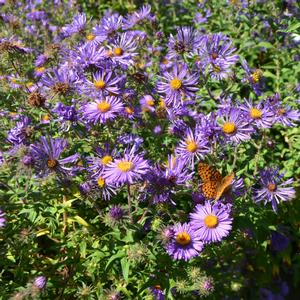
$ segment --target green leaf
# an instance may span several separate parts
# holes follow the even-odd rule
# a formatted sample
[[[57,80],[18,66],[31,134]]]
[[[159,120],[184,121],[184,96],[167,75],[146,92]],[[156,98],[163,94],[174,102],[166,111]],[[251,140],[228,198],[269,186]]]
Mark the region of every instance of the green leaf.
[[[108,261],[105,267],[105,270],[107,270],[112,263],[116,260],[120,258],[125,256],[125,252],[123,250],[119,250],[116,254],[112,255]]]
[[[129,275],[130,261],[125,257],[124,256],[121,260],[121,264],[123,277],[126,282],[127,283],[128,283]]]

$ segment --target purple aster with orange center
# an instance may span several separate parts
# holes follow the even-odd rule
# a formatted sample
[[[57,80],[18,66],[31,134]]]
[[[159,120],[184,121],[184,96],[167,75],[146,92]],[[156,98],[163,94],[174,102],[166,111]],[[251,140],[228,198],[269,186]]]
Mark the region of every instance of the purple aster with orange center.
[[[245,120],[244,113],[239,109],[231,108],[229,112],[225,113],[225,116],[221,117],[219,120],[220,133],[226,142],[229,142],[234,144],[238,144],[251,138],[251,134],[254,132],[254,128]]]
[[[36,170],[39,177],[44,177],[48,175],[53,172],[55,172],[59,175],[70,176],[80,169],[79,167],[73,167],[75,166],[68,167],[65,165],[75,163],[79,159],[80,155],[79,154],[75,154],[62,159],[60,157],[62,153],[68,146],[67,140],[58,138],[54,139],[51,137],[47,139],[44,135],[40,138],[40,142],[30,145],[30,155],[34,157],[34,166]]]
[[[249,100],[249,101],[245,100],[245,103],[241,104],[239,108],[246,113],[246,117],[248,118],[249,122],[253,124],[258,128],[269,128],[271,127],[273,123],[274,115],[272,111],[271,110],[270,106],[264,104],[264,102],[262,101],[256,104],[252,103],[253,102]]]
[[[211,149],[207,146],[208,142],[203,136],[199,135],[195,135],[191,129],[189,128],[186,132],[185,137],[179,144],[175,151],[177,156],[182,158],[186,160],[193,165],[195,161],[196,159],[196,161],[204,157],[210,150]]]
[[[95,101],[85,104],[82,108],[82,118],[88,122],[94,124],[105,123],[109,120],[112,120],[116,118],[123,111],[124,107],[122,102],[120,98],[112,96],[110,96],[100,99],[96,99]]]
[[[196,73],[189,74],[187,65],[185,64],[179,65],[175,64],[171,72],[165,71],[163,76],[160,76],[160,80],[157,84],[157,89],[159,93],[165,96],[165,104],[170,105],[178,106],[183,104],[183,95],[190,98],[194,98],[195,94],[198,90],[197,86],[199,77]]]
[[[284,173],[280,173],[278,168],[267,168],[260,171],[260,174],[258,182],[258,187],[253,189],[253,201],[258,202],[262,201],[266,204],[271,202],[273,211],[277,212],[277,207],[279,203],[284,201],[288,201],[294,198],[296,194],[294,187],[292,185],[294,181],[293,179],[283,180]]]
[[[108,184],[112,184],[117,186],[125,184],[132,184],[141,180],[145,176],[148,171],[149,167],[148,161],[144,159],[142,153],[136,153],[135,146],[130,149],[126,149],[122,157],[114,160],[107,165],[103,172],[103,177]]]
[[[120,92],[120,82],[123,78],[123,76],[119,76],[117,77],[112,73],[114,72],[106,71],[102,71],[102,70],[93,74],[93,80],[91,81],[87,80],[85,85],[83,88],[85,91],[95,93],[96,95],[100,95],[101,97],[109,95],[118,95]]]
[[[226,205],[219,202],[213,203],[206,201],[204,205],[199,204],[195,206],[194,212],[190,214],[190,223],[193,229],[196,233],[203,241],[208,243],[221,241],[225,237],[228,235],[232,227],[232,218],[230,217],[230,213],[231,205],[228,204]]]
[[[196,233],[189,223],[179,224],[174,225],[172,229],[173,229],[174,233],[173,237],[170,241],[166,246],[166,250],[171,257],[176,260],[183,260],[187,261],[194,257],[199,255],[203,249],[203,243],[200,237]]]

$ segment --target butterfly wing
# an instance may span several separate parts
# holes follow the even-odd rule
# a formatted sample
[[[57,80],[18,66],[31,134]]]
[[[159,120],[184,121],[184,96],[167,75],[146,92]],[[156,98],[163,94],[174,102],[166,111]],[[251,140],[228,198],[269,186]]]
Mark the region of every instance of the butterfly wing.
[[[222,196],[225,191],[227,191],[231,184],[234,178],[234,173],[231,173],[223,178],[219,184],[216,189],[215,200],[219,200],[221,196]]]
[[[222,180],[222,177],[220,173],[213,167],[205,163],[199,163],[198,168],[198,172],[200,176],[201,179],[204,183],[210,181],[216,181],[218,182]]]
[[[217,191],[217,189],[220,184],[219,182],[215,181],[207,181],[205,182],[204,182],[201,188],[204,196],[209,199],[215,199]]]

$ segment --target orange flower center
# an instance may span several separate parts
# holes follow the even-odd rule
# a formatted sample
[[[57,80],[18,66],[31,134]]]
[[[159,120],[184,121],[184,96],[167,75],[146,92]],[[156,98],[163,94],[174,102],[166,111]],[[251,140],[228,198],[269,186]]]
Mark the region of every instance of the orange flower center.
[[[223,132],[227,134],[232,134],[236,131],[236,127],[234,123],[232,122],[226,122],[223,126]]]
[[[120,56],[124,53],[123,52],[122,48],[118,47],[114,49],[114,55],[116,56]]]
[[[49,159],[48,158],[47,163],[48,168],[52,169],[56,167],[58,165],[58,161],[54,159]]]
[[[176,78],[172,79],[170,82],[170,86],[173,90],[177,90],[181,88],[182,84],[182,81],[180,79]]]
[[[277,114],[280,116],[284,115],[286,112],[287,111],[283,108],[279,108],[281,109],[278,109]]]
[[[132,108],[128,107],[125,108],[126,113],[130,114],[130,115],[134,113],[134,110]]]
[[[272,192],[276,190],[277,188],[276,184],[270,183],[270,185],[269,183],[267,187],[268,189],[268,190]]]
[[[218,218],[216,216],[212,215],[207,215],[204,220],[205,225],[209,228],[215,228],[218,224]]]
[[[191,238],[189,234],[185,231],[181,232],[176,235],[176,242],[181,245],[184,246],[188,245],[191,241]]]
[[[103,113],[104,113],[110,110],[111,106],[110,103],[109,103],[105,101],[101,102],[100,102],[97,104],[97,108]]]

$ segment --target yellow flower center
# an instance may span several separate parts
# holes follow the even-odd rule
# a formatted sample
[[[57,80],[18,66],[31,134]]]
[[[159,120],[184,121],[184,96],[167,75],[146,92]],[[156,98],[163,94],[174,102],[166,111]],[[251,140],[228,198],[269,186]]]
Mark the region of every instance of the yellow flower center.
[[[162,64],[167,65],[169,63],[168,59],[164,58],[162,60]]]
[[[206,227],[210,228],[214,228],[217,227],[218,223],[218,218],[216,216],[212,215],[207,215],[204,220],[204,222],[206,226]]]
[[[95,39],[95,35],[91,33],[92,34],[88,34],[86,37],[87,40],[89,41],[93,41]]]
[[[105,184],[105,182],[104,178],[100,177],[99,177],[97,181],[98,186],[102,188]]]
[[[112,157],[108,155],[104,156],[101,160],[102,164],[105,165],[110,164],[108,163],[112,162]]]
[[[258,69],[256,70],[255,70],[254,74],[253,72],[251,76],[254,83],[258,83],[262,77],[263,75],[263,74],[262,70]]]
[[[118,169],[123,172],[127,172],[133,169],[134,168],[134,164],[130,161],[122,161],[118,163],[117,166]]]
[[[124,53],[123,52],[122,48],[118,47],[114,49],[114,55],[116,56],[120,56]]]
[[[182,81],[180,79],[176,78],[172,79],[170,82],[170,86],[173,90],[177,90],[181,88],[182,84]]]
[[[94,86],[98,89],[104,89],[106,85],[104,81],[100,79],[101,80],[95,80],[94,82]]]
[[[26,82],[26,87],[30,88],[31,87],[35,84],[32,82],[28,82],[27,84]]]
[[[185,231],[181,232],[176,235],[176,242],[181,245],[184,246],[188,245],[191,241],[191,238],[189,234]]]
[[[105,113],[110,110],[111,106],[110,103],[109,103],[105,101],[101,102],[100,101],[97,105],[97,108],[103,113]]]
[[[232,134],[236,131],[236,127],[234,123],[232,122],[226,122],[223,126],[223,132],[227,134]]]
[[[269,183],[267,187],[268,189],[268,190],[272,192],[276,190],[277,188],[276,184],[270,183],[270,185]]]
[[[150,99],[146,101],[147,105],[152,106],[154,106],[154,101]]]
[[[40,73],[44,72],[46,68],[44,67],[38,67],[34,70],[36,70],[36,72]]]
[[[187,140],[189,141],[186,141],[186,148],[189,152],[193,153],[197,151],[198,147],[196,142],[191,140]]]
[[[159,103],[159,107],[162,108],[166,108],[166,105],[164,99],[161,98]]]
[[[58,165],[58,161],[54,159],[49,159],[48,158],[47,163],[48,168],[52,169],[56,167]]]
[[[47,114],[43,116],[42,119],[44,121],[49,121],[50,120],[50,116]]]
[[[262,116],[262,111],[256,108],[251,108],[250,110],[250,114],[251,118],[256,119],[260,119]]]

